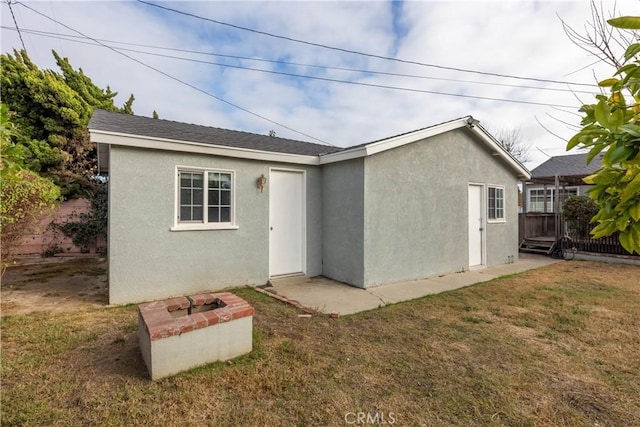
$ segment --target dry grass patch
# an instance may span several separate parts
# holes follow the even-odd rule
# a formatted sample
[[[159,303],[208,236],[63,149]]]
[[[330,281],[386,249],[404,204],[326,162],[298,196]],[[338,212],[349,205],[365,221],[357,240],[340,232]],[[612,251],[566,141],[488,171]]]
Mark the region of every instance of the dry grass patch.
[[[353,316],[331,319],[327,317],[298,318],[299,311],[246,288],[236,292],[255,306],[253,353],[228,363],[216,363],[156,382],[149,381],[136,342],[136,307],[89,309],[68,313],[44,313],[2,317],[2,425],[230,425],[345,425],[345,413],[365,412],[394,417],[395,425],[597,425],[601,426],[640,425],[640,284],[638,267],[582,262],[564,262],[526,273]]]

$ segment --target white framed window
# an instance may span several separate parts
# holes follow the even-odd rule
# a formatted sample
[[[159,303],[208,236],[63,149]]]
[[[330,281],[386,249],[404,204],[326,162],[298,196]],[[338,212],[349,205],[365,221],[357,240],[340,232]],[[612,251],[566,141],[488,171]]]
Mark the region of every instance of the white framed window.
[[[235,172],[230,170],[206,169],[198,168],[178,167],[176,174],[176,209],[174,226],[170,230],[175,231],[210,229],[234,229],[238,228],[235,222]]]
[[[555,188],[546,188],[546,210],[545,207],[545,188],[532,188],[528,190],[528,197],[527,212],[543,212],[554,213],[555,211],[554,207],[555,203]],[[559,190],[560,207],[562,207],[563,202],[570,196],[574,196],[579,194],[578,187],[566,187]]]
[[[494,186],[488,186],[488,204],[487,202],[488,213],[487,217],[489,221],[505,221],[504,204],[504,187]]]
[[[546,210],[545,207],[545,189],[529,189],[529,202],[527,206],[527,212],[552,212],[553,199],[552,195],[553,189],[547,189],[546,194]]]

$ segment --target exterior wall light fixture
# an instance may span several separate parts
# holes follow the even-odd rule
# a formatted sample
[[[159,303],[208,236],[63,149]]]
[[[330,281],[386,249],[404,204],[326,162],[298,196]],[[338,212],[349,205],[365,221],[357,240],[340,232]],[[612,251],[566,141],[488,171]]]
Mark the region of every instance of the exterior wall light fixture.
[[[260,174],[262,175],[257,179],[257,188],[259,188],[261,192],[262,193],[264,189],[265,184],[266,186],[267,179],[264,174]]]

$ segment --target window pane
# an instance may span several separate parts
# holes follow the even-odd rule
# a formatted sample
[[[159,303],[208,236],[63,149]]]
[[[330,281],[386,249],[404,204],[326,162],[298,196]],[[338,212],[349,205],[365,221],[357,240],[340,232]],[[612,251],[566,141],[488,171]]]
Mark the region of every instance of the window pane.
[[[220,204],[219,199],[219,190],[209,190],[209,202],[208,200],[209,206],[219,205]]]
[[[220,208],[220,222],[230,222],[230,208],[226,207],[222,207],[224,208]]]
[[[191,207],[189,206],[181,206],[180,209],[180,218],[178,218],[182,221],[187,221],[191,220]]]
[[[217,207],[209,207],[208,210],[208,222],[220,222],[219,219],[219,208]]]
[[[530,192],[530,202],[529,211],[536,212],[543,212],[545,204],[544,201],[545,197],[545,193],[544,189],[531,189]],[[552,203],[553,193],[548,189],[546,193],[547,195],[547,205],[550,209]]]
[[[189,205],[192,203],[191,194],[191,190],[189,189],[181,189],[180,194],[180,204],[183,205]]]
[[[220,195],[220,204],[223,205],[230,205],[230,198],[231,192],[226,190],[221,190]]]
[[[202,205],[203,203],[203,191],[200,189],[195,189],[193,192],[193,199],[192,203],[195,205]]]
[[[503,215],[504,195],[504,189],[495,187],[488,187],[488,219],[504,219]],[[533,200],[533,193],[531,193],[531,199]]]
[[[231,175],[229,174],[219,174],[220,178],[220,188],[229,189],[231,188]]]
[[[203,209],[201,205],[199,206],[193,206],[192,211],[192,220],[197,221],[202,221],[203,219]]]
[[[180,200],[178,202],[180,206],[179,221],[185,222],[192,221],[202,221],[203,187],[203,174],[195,172],[179,172],[180,180],[180,189],[179,196]]]
[[[220,186],[220,174],[218,173],[210,173],[208,174],[209,178],[209,188],[219,188]]]

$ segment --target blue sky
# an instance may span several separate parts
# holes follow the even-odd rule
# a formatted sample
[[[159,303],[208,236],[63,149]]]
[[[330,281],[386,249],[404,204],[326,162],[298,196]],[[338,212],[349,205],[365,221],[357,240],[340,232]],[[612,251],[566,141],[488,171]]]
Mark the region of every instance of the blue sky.
[[[116,102],[122,104],[131,92],[135,94],[134,113],[149,116],[156,109],[161,118],[265,134],[272,128],[279,136],[313,141],[310,136],[342,147],[375,140],[471,114],[492,131],[519,129],[523,140],[531,145],[529,168],[535,167],[550,155],[564,154],[564,142],[543,128],[565,139],[571,136],[580,118],[575,114],[581,102],[592,100],[592,96],[578,91],[594,91],[593,87],[524,80],[414,65],[310,46],[185,16],[136,2],[76,2],[40,1],[25,4],[60,23],[56,23],[14,2],[13,9],[30,57],[42,68],[56,69],[50,49],[70,59],[99,85],[120,92]],[[559,16],[575,28],[582,28],[591,15],[587,1],[515,1],[385,2],[381,1],[265,2],[160,2],[161,5],[226,23],[329,46],[422,63],[508,75],[591,84],[612,74],[612,70],[575,46],[564,35]],[[288,65],[132,46],[126,48],[193,59],[358,83],[349,84],[283,76],[129,52],[124,53],[204,91],[309,136],[305,136],[240,110],[105,48],[71,41],[66,35],[79,36],[65,25],[90,37],[100,39],[317,66]],[[2,53],[21,46],[8,6],[2,3]],[[433,92],[541,103],[547,105],[532,105],[425,93]],[[637,14],[637,1],[618,3],[620,14]],[[362,84],[408,88],[424,92],[414,92],[362,86]],[[318,67],[356,68],[368,72],[355,72]],[[45,37],[31,33],[30,29],[52,33]],[[604,2],[604,11],[612,11],[612,2]],[[126,45],[104,42],[117,48]]]

